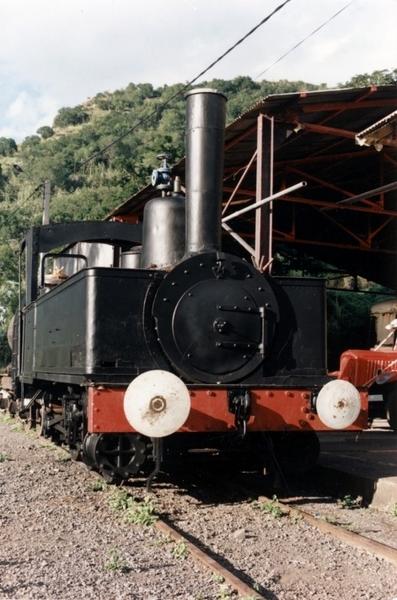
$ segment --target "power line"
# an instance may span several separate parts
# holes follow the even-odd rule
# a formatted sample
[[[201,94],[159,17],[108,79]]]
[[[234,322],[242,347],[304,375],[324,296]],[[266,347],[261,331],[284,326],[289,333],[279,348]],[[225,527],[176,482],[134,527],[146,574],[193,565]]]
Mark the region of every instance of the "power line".
[[[293,46],[281,56],[276,60],[268,66],[255,77],[256,81],[274,66],[295,50],[311,37],[313,36],[349,7],[355,0],[351,0],[350,2],[340,9],[310,33],[305,37]]]
[[[75,171],[81,168],[90,162],[95,158],[108,150],[118,143],[128,135],[137,129],[142,125],[158,114],[158,112],[166,107],[174,100],[181,95],[192,85],[229,54],[268,21],[287,4],[293,0],[284,0],[281,4],[276,7],[273,11],[266,16],[256,25],[251,29],[242,37],[217,58],[208,66],[187,83],[183,87],[164,102],[159,105],[150,113],[147,116],[140,119],[132,126],[123,133],[108,144],[77,165]]]
[[[36,193],[38,191],[43,187],[44,183],[45,182],[38,184],[36,187],[24,201],[24,202],[28,202]]]

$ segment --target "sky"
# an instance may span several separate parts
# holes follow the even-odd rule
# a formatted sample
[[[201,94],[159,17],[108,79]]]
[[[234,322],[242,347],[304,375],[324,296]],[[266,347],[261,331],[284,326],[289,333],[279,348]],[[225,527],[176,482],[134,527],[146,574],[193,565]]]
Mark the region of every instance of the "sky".
[[[134,0],[0,0],[0,20],[2,27],[0,50],[0,136],[12,137],[18,141],[36,132],[38,127],[51,124],[59,108],[78,104],[101,91],[123,88],[129,83],[149,82],[155,85],[189,81],[277,6],[281,0]],[[266,73],[264,78],[272,80],[285,79],[322,83],[332,86],[350,79],[354,74],[397,68],[397,37],[395,31],[397,15],[397,0],[353,0],[352,4],[322,30]],[[350,0],[291,0],[283,9],[207,74],[207,78],[231,78],[241,75],[248,75],[255,79],[265,68],[346,4]]]

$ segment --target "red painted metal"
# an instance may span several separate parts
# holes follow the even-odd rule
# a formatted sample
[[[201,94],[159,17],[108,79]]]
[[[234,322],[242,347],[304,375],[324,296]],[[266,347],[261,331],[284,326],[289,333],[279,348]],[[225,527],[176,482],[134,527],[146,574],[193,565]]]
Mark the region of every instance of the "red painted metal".
[[[395,107],[396,102],[394,98],[386,98],[382,99],[377,99],[358,102],[355,101],[351,102],[338,102],[318,103],[302,104],[301,108],[303,113],[324,112],[328,111],[343,110],[343,111],[348,110],[366,109],[382,107]]]
[[[370,214],[382,215],[386,216],[397,217],[397,210],[384,210],[380,205],[379,208],[366,207],[351,205],[339,205],[337,206],[333,203],[326,201],[319,200],[315,199],[311,199],[295,196],[285,196],[277,200],[285,202],[310,205],[319,207],[330,208],[337,210],[350,210],[354,212],[358,212]]]
[[[112,218],[113,221],[120,222],[124,222],[132,224],[136,224],[139,223],[139,215],[136,213],[130,213],[126,214],[118,215]]]
[[[339,161],[372,156],[376,154],[376,150],[372,148],[364,150],[361,147],[351,152],[344,152],[317,156],[313,154],[304,158],[296,159],[275,160],[275,166],[281,166],[288,165],[286,166],[301,165],[309,165],[321,163],[331,163],[337,160]]]
[[[319,133],[325,135],[329,135],[346,138],[353,139],[355,138],[356,133],[348,130],[318,124],[314,123],[307,123],[299,121],[294,123],[296,126],[311,132]]]
[[[340,363],[339,378],[349,381],[358,387],[367,387],[377,381],[384,383],[389,382],[397,382],[397,351],[388,352],[369,350],[348,350],[342,354]]]
[[[248,431],[275,431],[308,430],[319,431],[327,429],[311,409],[311,392],[304,389],[250,389],[252,404],[252,416],[248,419]],[[209,389],[195,389],[190,390],[192,408],[187,421],[179,432],[222,432],[235,430],[234,415],[229,412],[228,405],[227,389],[223,388]],[[133,431],[124,414],[123,403],[125,388],[103,387],[99,388],[91,387],[88,393],[88,432],[93,433],[120,433]],[[354,430],[361,430],[367,426],[367,392],[361,392],[362,408],[359,418],[349,429]]]
[[[245,168],[244,171],[235,187],[232,191],[231,195],[222,210],[222,215],[224,215],[228,208],[231,203],[232,203],[233,199],[239,190],[240,186],[244,179],[251,166],[254,162],[256,160],[257,154],[257,149],[252,156],[249,162]]]

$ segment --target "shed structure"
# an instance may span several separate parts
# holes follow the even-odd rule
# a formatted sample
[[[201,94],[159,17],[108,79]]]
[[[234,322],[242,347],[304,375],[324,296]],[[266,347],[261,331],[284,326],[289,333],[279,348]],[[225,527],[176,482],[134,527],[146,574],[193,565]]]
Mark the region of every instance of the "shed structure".
[[[289,192],[255,211],[250,211],[228,222],[228,226],[246,243],[243,252],[251,253],[256,264],[264,270],[271,268],[274,253],[288,254],[292,249],[300,255],[321,260],[347,273],[359,275],[392,288],[397,288],[397,86],[372,86],[364,88],[291,93],[267,96],[229,125],[226,130],[223,210],[225,216],[300,182],[306,182],[306,186]],[[141,218],[145,203],[159,192],[147,185],[108,215],[110,219],[135,222]],[[183,158],[173,168],[174,175],[179,175],[184,183],[185,163]]]

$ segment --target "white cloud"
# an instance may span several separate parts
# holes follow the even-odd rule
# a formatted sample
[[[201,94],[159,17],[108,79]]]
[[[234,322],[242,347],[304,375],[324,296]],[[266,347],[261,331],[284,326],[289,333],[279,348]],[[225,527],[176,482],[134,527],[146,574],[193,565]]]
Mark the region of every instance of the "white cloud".
[[[16,90],[12,100],[16,102],[19,93],[25,91],[30,98],[23,104],[31,121],[22,112],[5,120],[4,105],[0,111],[0,127],[13,127],[23,134],[33,133],[37,123],[46,117],[51,122],[55,106],[74,105],[102,90],[123,87],[129,82],[151,81],[155,85],[187,80],[200,71],[274,8],[281,0],[220,0],[216,2],[208,0],[146,0],[142,2],[122,0],[1,0],[2,42],[0,46],[0,87],[10,87]],[[397,45],[395,31],[396,0],[357,0],[326,27],[266,74],[269,79],[286,78],[333,84],[346,80],[356,73],[396,67]],[[348,2],[347,0],[294,0],[209,73],[207,77],[233,77],[241,74],[254,76]]]
[[[38,128],[43,125],[51,124],[58,108],[56,100],[46,94],[40,95],[31,94],[23,90],[14,98],[5,110],[5,116],[4,121],[6,125],[0,128],[0,136],[12,137],[18,140],[22,139],[27,133],[35,133]]]

